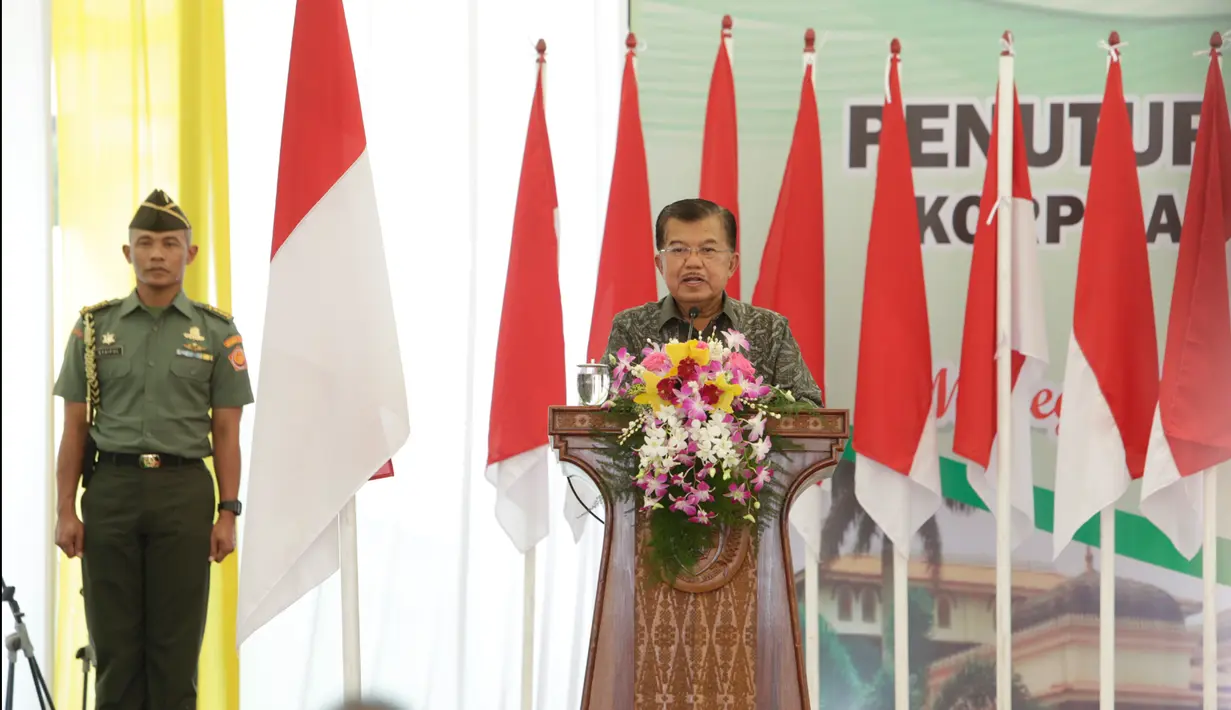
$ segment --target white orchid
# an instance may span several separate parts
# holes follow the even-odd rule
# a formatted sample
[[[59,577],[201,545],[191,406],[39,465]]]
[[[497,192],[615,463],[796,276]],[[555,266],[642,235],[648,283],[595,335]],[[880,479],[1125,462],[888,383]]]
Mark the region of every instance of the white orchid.
[[[764,460],[771,450],[771,443],[768,437],[757,440],[749,445],[756,463]]]
[[[765,412],[759,411],[747,421],[748,433],[746,438],[750,441],[754,442],[763,438],[766,424]]]

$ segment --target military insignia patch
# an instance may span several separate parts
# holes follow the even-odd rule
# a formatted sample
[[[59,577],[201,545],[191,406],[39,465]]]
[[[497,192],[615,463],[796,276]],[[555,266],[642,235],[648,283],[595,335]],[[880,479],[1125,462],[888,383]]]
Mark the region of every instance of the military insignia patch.
[[[235,371],[242,371],[246,369],[246,357],[242,347],[236,347],[229,353],[228,358]]]
[[[95,354],[99,357],[118,357],[123,355],[124,350],[123,346],[114,345],[110,346],[98,347]]]
[[[182,348],[176,349],[176,355],[196,359],[208,362],[212,362],[214,360],[214,356],[207,352],[199,352]]]
[[[113,345],[115,342],[115,333],[104,333],[101,337],[101,345]]]
[[[236,334],[229,337],[223,341],[224,348],[229,348],[235,345],[242,343],[242,336]]]
[[[205,338],[201,333],[198,326],[192,326],[187,333],[182,334],[188,340],[199,342],[203,342]]]
[[[202,345],[195,343],[189,343],[183,344],[183,348],[196,352],[205,352],[208,350],[207,346]]]

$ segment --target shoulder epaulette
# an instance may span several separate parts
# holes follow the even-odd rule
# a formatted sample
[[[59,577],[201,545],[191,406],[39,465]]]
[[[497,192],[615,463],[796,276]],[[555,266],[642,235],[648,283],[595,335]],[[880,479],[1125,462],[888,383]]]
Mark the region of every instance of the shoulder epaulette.
[[[195,306],[228,323],[233,321],[233,315],[206,303],[193,301]]]
[[[102,309],[111,306],[121,303],[122,299],[108,299],[87,307],[83,307],[80,312],[82,316]]]

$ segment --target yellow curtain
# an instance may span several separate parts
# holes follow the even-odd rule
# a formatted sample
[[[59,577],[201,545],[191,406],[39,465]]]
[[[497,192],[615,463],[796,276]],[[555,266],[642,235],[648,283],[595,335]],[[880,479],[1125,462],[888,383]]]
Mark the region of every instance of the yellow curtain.
[[[133,286],[132,272],[119,251],[127,236],[127,225],[137,205],[153,188],[163,188],[182,206],[194,225],[193,239],[200,252],[184,283],[188,297],[230,310],[230,280],[223,0],[53,0],[53,61],[56,80],[59,213],[62,256],[56,282],[58,332],[67,335],[81,306],[126,294]],[[212,569],[208,622],[199,671],[199,709],[233,710],[239,706],[239,672],[234,630],[238,572],[235,555]],[[57,707],[82,707],[82,674],[74,653],[87,643],[79,563],[60,557],[53,692]]]

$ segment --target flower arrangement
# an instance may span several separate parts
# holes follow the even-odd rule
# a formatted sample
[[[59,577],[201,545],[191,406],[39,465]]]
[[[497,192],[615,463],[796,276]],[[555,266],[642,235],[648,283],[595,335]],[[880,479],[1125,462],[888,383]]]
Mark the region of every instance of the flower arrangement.
[[[623,466],[617,465],[612,488],[637,496],[639,510],[650,517],[650,562],[663,577],[671,578],[694,565],[713,539],[716,527],[758,526],[776,508],[781,496],[774,484],[773,443],[766,431],[767,420],[797,406],[791,393],[765,383],[747,356],[749,346],[745,336],[733,330],[708,340],[672,341],[663,346],[651,343],[638,363],[624,348],[612,357],[611,395],[602,407],[632,415],[632,420],[616,439],[616,450],[623,455]]]

